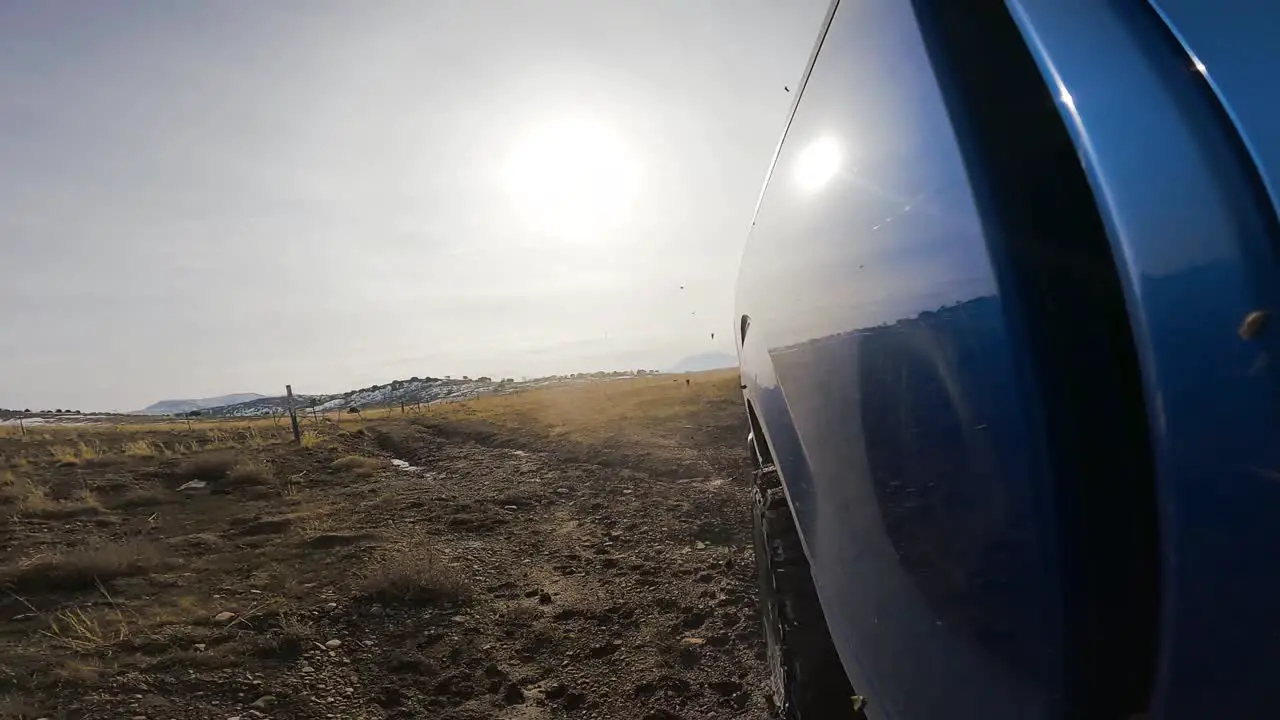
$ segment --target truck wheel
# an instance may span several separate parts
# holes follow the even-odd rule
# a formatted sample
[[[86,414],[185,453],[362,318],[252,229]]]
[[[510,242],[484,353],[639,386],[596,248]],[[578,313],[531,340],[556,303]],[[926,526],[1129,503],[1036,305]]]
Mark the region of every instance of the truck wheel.
[[[757,561],[760,609],[764,627],[769,678],[768,694],[776,712],[785,720],[866,720],[860,709],[860,699],[855,696],[831,640],[789,506],[776,471],[768,467],[755,473],[753,513],[755,549]]]

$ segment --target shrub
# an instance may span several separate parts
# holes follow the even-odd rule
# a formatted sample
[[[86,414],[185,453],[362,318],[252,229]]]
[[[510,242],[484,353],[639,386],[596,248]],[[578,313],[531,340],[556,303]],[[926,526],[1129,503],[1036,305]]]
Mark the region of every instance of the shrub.
[[[123,453],[127,456],[136,457],[153,457],[158,453],[155,444],[147,440],[134,440],[124,444],[122,448]]]
[[[184,464],[179,470],[180,476],[186,479],[209,481],[219,480],[228,475],[236,464],[236,460],[234,456],[228,453],[213,453],[196,458]]]
[[[456,601],[466,599],[470,594],[469,584],[454,568],[436,558],[428,549],[402,547],[376,559],[360,575],[359,592],[365,597],[388,604],[439,601]]]
[[[371,475],[385,464],[379,459],[355,455],[351,455],[340,458],[331,464],[331,468],[338,471],[349,471],[359,477],[367,477]]]
[[[271,481],[272,477],[271,467],[255,463],[241,463],[231,470],[223,484],[229,487],[245,487],[265,485]]]
[[[80,458],[75,448],[70,446],[62,445],[49,447],[49,451],[58,466],[73,466],[80,464]]]
[[[0,504],[17,504],[20,510],[43,507],[52,504],[45,492],[44,488],[26,478],[15,476],[12,472],[5,471],[0,477]]]
[[[87,491],[82,491],[65,500],[53,500],[47,493],[44,487],[26,478],[18,477],[7,471],[0,478],[0,505],[15,505],[18,513],[29,517],[52,518],[61,518],[81,516],[100,512],[104,509],[96,497]]]
[[[39,556],[26,562],[0,569],[0,585],[8,586],[15,592],[50,592],[92,589],[100,583],[105,584],[117,578],[148,575],[160,565],[160,555],[154,546],[135,542],[116,544],[101,544],[85,548],[68,550]]]

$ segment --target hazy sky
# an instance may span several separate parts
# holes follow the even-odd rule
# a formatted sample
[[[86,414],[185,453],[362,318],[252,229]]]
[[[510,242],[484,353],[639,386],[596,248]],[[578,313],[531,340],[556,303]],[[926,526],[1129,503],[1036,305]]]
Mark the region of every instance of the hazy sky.
[[[732,351],[732,286],[755,201],[793,95],[828,0],[248,1],[53,1],[0,3],[0,407],[135,409],[159,399],[235,392],[338,391],[412,375],[529,375],[629,367],[665,368],[688,354]]]

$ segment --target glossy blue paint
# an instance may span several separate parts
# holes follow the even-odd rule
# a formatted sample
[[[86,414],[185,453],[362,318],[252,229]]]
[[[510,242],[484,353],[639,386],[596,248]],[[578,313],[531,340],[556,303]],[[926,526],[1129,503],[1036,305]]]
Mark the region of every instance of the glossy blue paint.
[[[1069,462],[1077,429],[1106,424],[1107,407],[1066,403],[1046,388],[1058,377],[1116,349],[1090,344],[1065,350],[1069,358],[1046,371],[1044,305],[1026,292],[1027,259],[1000,219],[985,170],[955,98],[955,80],[937,75],[937,36],[923,31],[912,4],[893,0],[862,0],[836,8],[770,172],[743,261],[738,300],[744,385],[787,489],[834,638],[855,688],[869,696],[869,716],[896,719],[1101,717],[1087,696],[1108,697],[1081,667],[1116,638],[1074,640],[1083,627],[1076,600],[1105,603],[1108,588],[1092,585],[1078,540],[1092,551],[1134,543],[1101,515],[1072,508],[1072,491],[1101,467]],[[1109,274],[1123,286],[1115,301],[1056,315],[1087,326],[1106,307],[1128,321],[1122,340],[1134,346],[1133,413],[1145,406],[1150,445],[1131,443],[1154,467],[1155,488],[1142,489],[1159,508],[1159,533],[1149,531],[1159,569],[1159,641],[1137,646],[1156,669],[1149,708],[1152,718],[1271,717],[1278,700],[1271,688],[1280,660],[1280,545],[1272,538],[1280,512],[1280,385],[1271,359],[1280,348],[1278,320],[1240,332],[1247,313],[1280,310],[1280,268],[1275,197],[1280,168],[1280,95],[1268,91],[1271,69],[1280,65],[1280,6],[1258,2],[1005,0],[1074,144],[1110,249]]]
[[[1280,552],[1275,533],[1280,512],[1280,443],[1276,443],[1280,393],[1272,358],[1280,346],[1274,326],[1250,340],[1237,333],[1247,313],[1276,310],[1279,286],[1274,217],[1252,159],[1263,161],[1262,176],[1275,173],[1280,130],[1274,119],[1276,97],[1265,68],[1243,69],[1239,62],[1277,54],[1273,36],[1260,36],[1247,27],[1275,27],[1280,7],[1251,4],[1263,14],[1233,13],[1246,3],[1198,3],[1158,0],[1218,83],[1218,96],[1206,86],[1193,61],[1154,14],[1139,6],[1096,0],[1008,0],[1046,75],[1060,90],[1063,114],[1074,134],[1105,219],[1127,291],[1131,321],[1138,339],[1158,471],[1163,557],[1162,636],[1152,716],[1156,718],[1269,717],[1276,715],[1275,669],[1280,666],[1280,575],[1276,571]],[[1248,153],[1219,102],[1247,126]]]
[[[1275,70],[1280,64],[1280,6],[1269,0],[1150,0],[1184,47],[1194,67],[1205,76],[1224,108],[1228,112],[1266,183],[1272,203],[1280,208],[1280,107],[1280,93],[1274,90]]]
[[[775,161],[742,264],[738,308],[751,319],[741,352],[744,381],[786,485],[831,629],[855,687],[868,696],[871,718],[973,718],[1020,720],[1059,717],[1064,700],[1062,576],[1055,515],[1047,509],[1051,482],[1037,408],[1024,401],[1035,393],[1026,379],[1027,358],[1006,318],[1017,312],[1007,306],[957,140],[910,5],[898,0],[863,0],[837,8]]]

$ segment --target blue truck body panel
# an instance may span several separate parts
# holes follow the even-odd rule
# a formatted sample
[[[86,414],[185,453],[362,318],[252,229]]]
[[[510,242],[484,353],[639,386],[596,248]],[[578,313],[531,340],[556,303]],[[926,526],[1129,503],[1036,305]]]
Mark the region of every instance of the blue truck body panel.
[[[1126,601],[1126,589],[1089,585],[1074,545],[1111,526],[1074,523],[1071,493],[1091,476],[1088,467],[1071,465],[1061,429],[1104,425],[1107,412],[1067,415],[1044,368],[1042,308],[1026,300],[1027,267],[989,209],[1017,199],[993,194],[948,73],[940,67],[926,2],[862,0],[834,5],[760,200],[740,272],[737,323],[744,394],[783,479],[834,641],[853,685],[868,698],[868,717],[901,720],[1097,717],[1079,685],[1089,659],[1124,637],[1080,643],[1080,604]],[[1007,14],[1070,136],[1114,265],[1148,432],[1134,446],[1151,460],[1159,585],[1149,610],[1160,631],[1145,657],[1153,673],[1145,708],[1153,718],[1274,717],[1277,692],[1269,690],[1280,661],[1280,545],[1272,537],[1280,516],[1280,385],[1271,359],[1280,346],[1280,330],[1265,319],[1280,300],[1274,175],[1280,172],[1280,96],[1265,81],[1280,59],[1271,29],[1280,27],[1280,5],[1257,2],[1006,0]],[[1085,365],[1108,348],[1076,347],[1063,366]],[[1093,323],[1091,306],[1081,301],[1077,323]],[[1117,536],[1116,548],[1139,541]]]
[[[1159,718],[1266,717],[1275,715],[1274,670],[1280,666],[1280,576],[1275,571],[1280,549],[1274,534],[1280,511],[1280,447],[1277,438],[1279,387],[1270,358],[1280,346],[1274,332],[1243,339],[1239,331],[1250,312],[1275,310],[1278,298],[1275,211],[1259,179],[1280,167],[1280,127],[1276,94],[1262,74],[1280,60],[1274,34],[1263,41],[1256,28],[1277,28],[1280,6],[1257,3],[1214,3],[1160,0],[1159,5],[1185,44],[1170,42],[1167,28],[1140,12],[1103,1],[1018,0],[1015,12],[1050,81],[1064,98],[1063,114],[1075,136],[1103,213],[1127,290],[1132,325],[1137,331],[1158,472],[1163,558],[1162,631],[1152,715]],[[1215,93],[1202,77],[1217,78]]]

